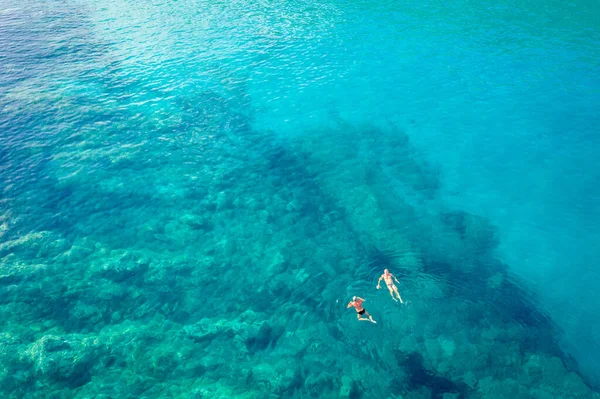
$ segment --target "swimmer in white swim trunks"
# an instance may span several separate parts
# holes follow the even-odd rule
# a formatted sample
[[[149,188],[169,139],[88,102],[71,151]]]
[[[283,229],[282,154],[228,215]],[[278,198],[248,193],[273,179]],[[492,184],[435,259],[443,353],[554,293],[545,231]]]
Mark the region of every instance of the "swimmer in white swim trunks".
[[[388,269],[385,269],[383,274],[380,277],[376,288],[380,290],[380,283],[382,279],[384,279],[387,285],[389,291],[394,301],[398,302],[398,301],[394,296],[394,294],[396,294],[401,304],[403,301],[395,284],[393,283],[392,278],[398,283],[400,283],[399,282],[395,276],[390,273]]]

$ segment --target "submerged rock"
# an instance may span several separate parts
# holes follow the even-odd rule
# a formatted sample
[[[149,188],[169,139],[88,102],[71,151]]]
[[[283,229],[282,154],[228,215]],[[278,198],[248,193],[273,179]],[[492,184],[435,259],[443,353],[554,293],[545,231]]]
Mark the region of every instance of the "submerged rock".
[[[218,337],[222,337],[224,338],[233,336],[233,330],[229,323],[224,320],[214,322],[210,319],[204,318],[193,325],[187,325],[182,329],[190,338],[197,342],[206,344]]]
[[[341,384],[339,393],[339,397],[343,399],[350,399],[356,397],[357,393],[357,388],[355,383],[351,378],[347,376],[343,376],[341,379]]]
[[[438,338],[438,342],[440,346],[445,357],[451,357],[453,356],[456,349],[456,345],[454,340],[451,338],[445,336],[441,336]]]
[[[137,279],[142,278],[144,273],[146,273],[150,266],[150,260],[145,254],[136,252],[124,251],[111,251],[109,261],[99,260],[92,266],[92,270],[99,276],[113,281],[119,283],[131,279]]]
[[[97,351],[98,347],[98,341],[90,338],[80,338],[76,336],[66,336],[46,335],[28,347],[24,354],[27,359],[33,363],[35,370],[38,375],[74,388],[87,384],[91,379],[91,372],[94,364],[99,355]]]

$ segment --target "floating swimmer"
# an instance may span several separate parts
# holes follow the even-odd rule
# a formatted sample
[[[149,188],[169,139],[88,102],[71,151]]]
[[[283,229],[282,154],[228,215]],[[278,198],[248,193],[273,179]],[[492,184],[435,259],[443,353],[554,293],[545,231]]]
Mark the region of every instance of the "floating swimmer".
[[[352,301],[348,303],[347,308],[354,307],[357,313],[357,316],[358,320],[365,321],[369,321],[376,324],[376,322],[372,317],[366,310],[362,305],[362,304],[365,300],[362,298],[355,296],[354,296]],[[360,317],[364,314],[368,317],[368,319],[366,318]]]
[[[398,289],[395,285],[392,280],[392,277],[399,285],[399,282],[396,277],[391,274],[388,269],[385,269],[383,274],[380,277],[376,288],[380,290],[380,283],[382,279],[384,279],[386,283],[391,296],[394,301],[398,302],[396,298],[394,297],[394,293],[396,294],[401,304],[403,301],[399,293]]]

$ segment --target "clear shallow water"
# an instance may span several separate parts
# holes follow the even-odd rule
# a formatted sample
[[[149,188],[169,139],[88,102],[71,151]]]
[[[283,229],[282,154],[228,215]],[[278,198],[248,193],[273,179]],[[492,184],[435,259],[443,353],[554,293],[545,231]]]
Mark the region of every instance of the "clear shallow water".
[[[597,4],[496,4],[259,2],[225,3],[180,1],[139,4],[113,0],[99,4],[88,2],[0,4],[2,211],[0,230],[2,310],[1,387],[7,397],[409,397],[442,397],[445,392],[468,397],[591,397],[597,378],[597,252],[598,112],[599,97]],[[405,305],[398,306],[373,286],[385,266],[399,275]],[[345,306],[351,295],[363,296],[378,325],[360,324]]]

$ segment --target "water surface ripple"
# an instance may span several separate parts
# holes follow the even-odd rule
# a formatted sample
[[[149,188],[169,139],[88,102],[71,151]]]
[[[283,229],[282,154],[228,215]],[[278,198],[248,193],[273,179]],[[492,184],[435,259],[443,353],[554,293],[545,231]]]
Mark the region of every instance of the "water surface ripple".
[[[595,206],[600,197],[597,186],[600,27],[596,2],[537,4],[520,0],[449,4],[437,2],[191,1],[0,1],[0,365],[0,393],[7,398],[171,397],[250,398],[598,398],[597,284],[600,277],[589,265],[595,260],[600,216]],[[377,280],[386,267],[396,275],[404,304],[393,302],[385,286],[376,290]],[[378,324],[359,321],[347,304],[357,294]]]

